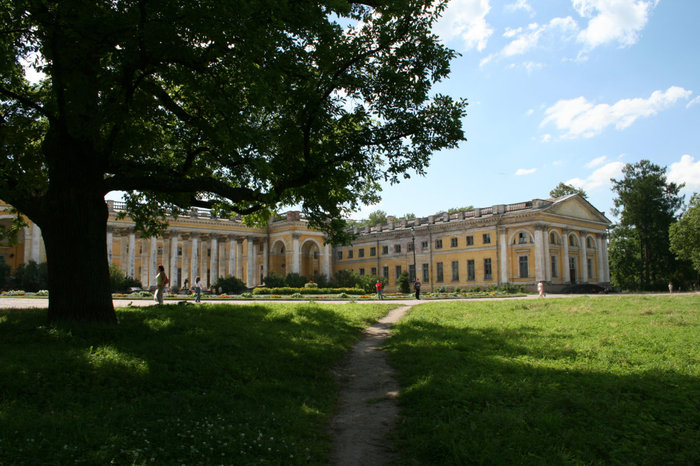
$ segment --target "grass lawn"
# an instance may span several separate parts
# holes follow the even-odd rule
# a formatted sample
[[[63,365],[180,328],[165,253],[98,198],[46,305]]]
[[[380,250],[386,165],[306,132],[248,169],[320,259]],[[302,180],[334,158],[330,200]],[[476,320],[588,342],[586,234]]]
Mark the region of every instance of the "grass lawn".
[[[402,391],[400,398],[402,417],[396,436],[404,464],[689,464],[700,464],[700,298],[697,294],[667,297],[661,296],[542,299],[538,300],[430,303],[415,307],[397,326],[388,344],[392,365],[398,370]]]
[[[200,305],[118,309],[118,327],[90,326],[66,328],[45,325],[46,310],[0,310],[0,464],[243,464],[324,464],[328,455],[329,437],[324,426],[333,412],[337,389],[330,370],[361,336],[361,331],[394,306],[373,304],[271,304],[257,305]]]

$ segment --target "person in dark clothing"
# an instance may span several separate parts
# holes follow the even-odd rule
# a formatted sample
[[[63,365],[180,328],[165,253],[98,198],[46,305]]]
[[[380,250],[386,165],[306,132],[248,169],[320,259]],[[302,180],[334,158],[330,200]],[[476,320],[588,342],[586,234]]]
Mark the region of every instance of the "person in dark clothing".
[[[414,283],[414,285],[415,295],[416,299],[420,299],[420,294],[421,284],[419,280],[417,278]]]

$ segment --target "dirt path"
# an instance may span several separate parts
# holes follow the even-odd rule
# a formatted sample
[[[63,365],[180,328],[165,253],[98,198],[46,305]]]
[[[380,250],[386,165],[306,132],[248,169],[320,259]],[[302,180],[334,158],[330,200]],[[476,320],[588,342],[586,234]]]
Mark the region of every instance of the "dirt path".
[[[330,430],[334,440],[329,465],[369,465],[376,466],[396,463],[398,458],[387,437],[397,422],[399,411],[395,399],[398,394],[399,386],[394,377],[394,370],[388,365],[386,353],[381,349],[392,326],[402,318],[411,306],[403,306],[391,311],[374,325],[365,330],[365,337],[356,344],[336,371],[336,376],[341,387],[336,413],[330,424]]]

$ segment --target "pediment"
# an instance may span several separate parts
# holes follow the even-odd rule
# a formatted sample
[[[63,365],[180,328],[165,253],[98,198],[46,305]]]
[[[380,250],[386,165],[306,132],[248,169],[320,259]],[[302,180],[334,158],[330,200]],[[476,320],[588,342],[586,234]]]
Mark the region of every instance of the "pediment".
[[[576,194],[556,199],[552,205],[545,209],[546,212],[567,217],[609,224],[612,222],[599,211],[592,206],[589,202],[580,196]]]

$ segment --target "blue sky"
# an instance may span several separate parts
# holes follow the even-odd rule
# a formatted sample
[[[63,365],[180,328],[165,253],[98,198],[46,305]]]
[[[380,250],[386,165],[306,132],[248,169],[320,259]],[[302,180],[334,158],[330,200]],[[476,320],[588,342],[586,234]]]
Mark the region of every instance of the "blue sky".
[[[414,177],[397,185],[384,187],[381,203],[364,208],[352,217],[365,219],[370,212],[380,209],[394,216],[412,213],[422,217],[448,208],[470,206],[480,207],[549,197],[549,191],[561,181],[584,188],[592,204],[614,221],[610,211],[613,206],[610,178],[621,179],[622,166],[645,159],[668,168],[668,181],[685,182],[686,201],[692,192],[700,192],[700,30],[700,0],[452,0],[435,30],[448,45],[462,55],[453,62],[450,79],[436,86],[436,91],[468,99],[470,105],[464,123],[467,140],[459,148],[435,154],[425,177]]]

